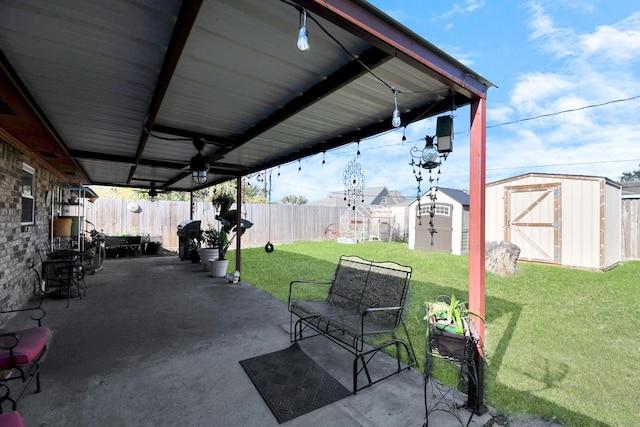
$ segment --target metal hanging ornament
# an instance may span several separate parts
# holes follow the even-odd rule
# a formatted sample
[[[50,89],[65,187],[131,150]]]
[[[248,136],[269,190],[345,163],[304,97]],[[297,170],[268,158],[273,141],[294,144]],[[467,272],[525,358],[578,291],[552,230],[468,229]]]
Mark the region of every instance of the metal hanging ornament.
[[[422,225],[421,186],[423,180],[422,169],[428,170],[429,174],[429,182],[430,188],[427,194],[431,203],[429,207],[429,232],[431,236],[431,246],[435,246],[434,236],[437,232],[434,222],[438,187],[442,161],[446,160],[448,152],[442,153],[438,151],[437,146],[434,142],[434,136],[425,136],[425,147],[421,149],[414,147],[410,148],[411,162],[410,164],[413,168],[413,172],[417,182],[418,217],[419,225]],[[437,169],[435,179],[433,171]]]
[[[356,159],[354,159],[347,163],[344,171],[343,180],[345,188],[344,193],[344,199],[351,208],[355,211],[355,204],[359,199],[364,204],[364,196],[365,178],[363,169]]]

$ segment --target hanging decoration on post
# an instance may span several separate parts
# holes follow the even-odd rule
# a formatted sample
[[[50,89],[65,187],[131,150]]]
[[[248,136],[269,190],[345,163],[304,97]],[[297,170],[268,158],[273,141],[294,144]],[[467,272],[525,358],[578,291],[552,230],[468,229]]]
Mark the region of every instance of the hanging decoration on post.
[[[364,172],[361,166],[357,161],[357,159],[353,159],[345,167],[343,179],[345,188],[344,199],[347,203],[348,206],[355,210],[355,204],[359,199],[364,204],[364,189],[365,181]]]
[[[420,149],[414,146],[410,150],[411,160],[410,164],[413,168],[413,172],[417,182],[417,198],[418,204],[417,208],[419,225],[422,225],[421,186],[423,180],[422,169],[428,170],[429,175],[428,179],[430,187],[427,193],[430,201],[430,205],[428,211],[430,219],[429,222],[429,230],[431,237],[431,246],[434,246],[434,236],[437,232],[434,222],[434,218],[436,207],[437,194],[442,162],[446,160],[449,153],[452,152],[453,130],[453,120],[451,116],[442,116],[437,118],[436,135],[432,136],[425,136],[425,144],[424,148]],[[437,169],[435,178],[433,171]]]

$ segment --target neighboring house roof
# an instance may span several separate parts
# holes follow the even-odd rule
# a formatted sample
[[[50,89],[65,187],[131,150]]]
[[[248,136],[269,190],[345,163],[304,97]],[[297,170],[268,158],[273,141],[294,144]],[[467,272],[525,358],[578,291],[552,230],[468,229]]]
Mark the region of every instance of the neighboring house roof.
[[[622,194],[622,198],[640,198],[640,181],[628,181],[624,182],[620,182]]]
[[[357,200],[357,203],[361,203],[364,205],[374,205],[379,204],[379,200],[380,198],[388,195],[389,191],[386,186],[380,186],[378,187],[370,187],[363,189],[363,202]],[[308,204],[311,205],[327,205],[336,206],[344,202],[344,191],[333,191],[328,197]]]

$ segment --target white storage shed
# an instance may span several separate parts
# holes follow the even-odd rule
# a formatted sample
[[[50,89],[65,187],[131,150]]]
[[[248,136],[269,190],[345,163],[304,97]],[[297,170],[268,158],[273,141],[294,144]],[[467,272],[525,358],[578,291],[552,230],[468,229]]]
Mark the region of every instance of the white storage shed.
[[[430,232],[430,210],[435,203],[431,200],[428,192],[423,195],[420,200],[420,211],[418,211],[418,199],[409,205],[409,236],[408,243],[410,249],[444,252],[459,255],[469,253],[469,195],[466,191],[444,188],[438,188],[436,195],[433,223],[436,233],[432,236]]]
[[[486,187],[486,220],[485,229],[487,241],[510,241],[521,248],[520,260],[596,270],[607,270],[621,262],[621,185],[605,177],[534,173],[529,173],[511,178],[490,183]]]

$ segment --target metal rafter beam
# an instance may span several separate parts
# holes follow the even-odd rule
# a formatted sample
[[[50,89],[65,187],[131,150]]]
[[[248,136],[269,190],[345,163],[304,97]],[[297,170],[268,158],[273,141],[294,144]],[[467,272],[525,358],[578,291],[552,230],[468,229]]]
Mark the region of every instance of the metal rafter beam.
[[[365,64],[368,68],[373,69],[392,58],[390,55],[376,48],[371,48],[363,53],[358,59],[352,61],[297,97],[262,121],[256,124],[241,135],[236,138],[240,145],[256,137],[265,132],[299,112],[305,109],[355,80],[368,72],[361,64]]]
[[[316,154],[323,151],[328,151],[346,145],[355,141],[367,138],[389,130],[391,118],[389,115],[388,120],[384,120],[358,130],[335,137],[324,142],[321,147],[316,146],[313,148],[304,149],[242,171],[243,175],[254,173],[273,167],[284,164]],[[446,97],[435,102],[429,102],[406,113],[402,113],[402,121],[403,125],[447,111],[451,110],[451,97]]]
[[[149,136],[147,130],[153,128],[159,110],[178,63],[187,40],[201,6],[202,0],[183,1],[174,29],[156,85],[147,116],[138,145],[136,156],[136,162],[132,167],[127,182],[130,184],[136,170],[136,166],[141,159]]]
[[[328,96],[368,72],[362,64],[372,69],[391,59],[391,56],[376,48],[371,48],[365,52],[356,60],[350,62],[296,98],[274,113],[250,128],[244,133],[233,138],[208,135],[202,135],[182,129],[173,128],[162,125],[153,125],[153,131],[191,138],[192,137],[203,137],[208,141],[220,141],[223,146],[216,154],[223,155],[251,140],[292,116],[323,98]],[[252,173],[264,169],[260,167],[248,171],[243,169],[242,174]],[[170,183],[177,182],[184,178],[185,174],[179,174]],[[380,127],[377,133],[387,130],[388,125]],[[352,140],[348,139],[335,146],[344,145]],[[212,170],[216,171],[216,165],[212,165]],[[300,157],[315,153],[307,153]]]

